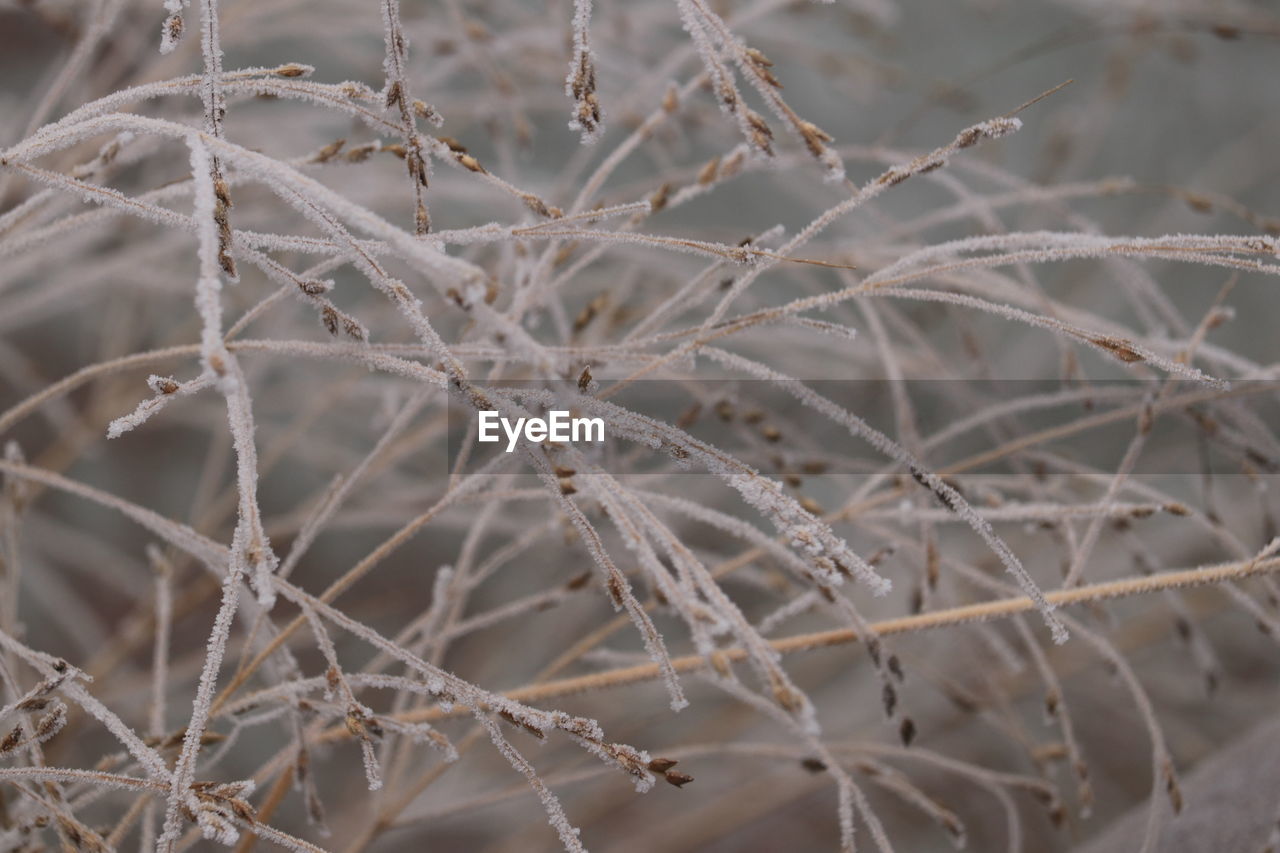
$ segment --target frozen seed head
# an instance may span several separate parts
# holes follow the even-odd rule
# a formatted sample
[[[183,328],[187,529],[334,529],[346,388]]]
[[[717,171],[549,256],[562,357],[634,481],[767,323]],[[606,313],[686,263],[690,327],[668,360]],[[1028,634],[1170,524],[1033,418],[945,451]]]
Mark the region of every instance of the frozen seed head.
[[[181,14],[174,13],[167,17],[162,24],[161,31],[160,54],[169,54],[175,49],[184,32],[184,20]]]
[[[601,107],[598,99],[595,60],[590,44],[590,24],[592,8],[592,0],[575,0],[572,27],[573,55],[565,84],[565,92],[574,102],[569,128],[579,132],[583,144],[590,144],[598,140],[603,132]]]
[[[181,386],[174,378],[165,376],[151,375],[146,382],[154,393],[164,395],[170,395],[179,391]]]
[[[441,127],[444,121],[443,116],[431,105],[419,99],[412,100],[412,108],[414,113],[417,117],[426,121],[434,127]]]
[[[276,68],[274,73],[280,77],[289,78],[297,78],[308,77],[316,70],[313,66],[297,63],[287,63]]]
[[[691,775],[675,770],[668,770],[663,774],[663,778],[671,785],[680,788],[695,780]]]
[[[985,139],[997,139],[1011,134],[1019,130],[1022,126],[1021,120],[1015,117],[999,117],[982,122],[965,129],[957,136],[954,144],[958,148],[968,148]]]

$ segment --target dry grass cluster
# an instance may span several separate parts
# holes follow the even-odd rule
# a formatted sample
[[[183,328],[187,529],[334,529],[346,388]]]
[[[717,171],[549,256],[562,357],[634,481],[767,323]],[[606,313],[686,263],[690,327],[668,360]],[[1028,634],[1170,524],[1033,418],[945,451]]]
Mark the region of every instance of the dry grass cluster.
[[[894,4],[891,0],[618,0],[432,0],[25,0],[0,4],[0,476],[0,850],[489,850],[1052,850],[1262,849],[1279,844],[1280,773],[1245,778],[1222,744],[1275,710],[1280,609],[1276,421],[1280,366],[1271,317],[1280,251],[1272,89],[1280,17],[1247,2]],[[476,451],[476,410],[528,417],[559,404],[607,423],[603,445],[524,444],[513,454]],[[1204,765],[1185,796],[1181,772]]]

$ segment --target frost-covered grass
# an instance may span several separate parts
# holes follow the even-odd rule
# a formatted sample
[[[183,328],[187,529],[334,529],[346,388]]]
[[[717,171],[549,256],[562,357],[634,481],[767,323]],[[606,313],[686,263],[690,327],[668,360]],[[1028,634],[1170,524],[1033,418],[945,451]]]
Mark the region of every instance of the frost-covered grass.
[[[45,2],[0,6],[14,77],[0,123],[0,784],[0,850],[369,849],[928,849],[944,840],[978,849],[1066,849],[1132,806],[1145,810],[1141,849],[1157,850],[1184,805],[1178,773],[1274,707],[1280,542],[1268,489],[1280,464],[1275,340],[1258,340],[1280,265],[1270,165],[1186,176],[1145,149],[1117,176],[1108,128],[1174,120],[1160,99],[1133,95],[1156,48],[1180,58],[1229,47],[1245,66],[1274,48],[1280,19],[1245,4],[1062,4],[1063,29],[1045,40],[1010,3],[958,3],[931,20],[885,1],[430,3],[253,0]],[[516,453],[479,454],[475,411],[519,422],[555,408],[605,424],[603,445],[520,441]],[[1191,74],[1225,118],[1168,148],[1220,146],[1214,164],[1275,142],[1270,123],[1224,141],[1212,134],[1257,112],[1218,57]],[[992,59],[931,81],[930,51],[943,58],[959,42]],[[1019,72],[1065,50],[1072,83]]]

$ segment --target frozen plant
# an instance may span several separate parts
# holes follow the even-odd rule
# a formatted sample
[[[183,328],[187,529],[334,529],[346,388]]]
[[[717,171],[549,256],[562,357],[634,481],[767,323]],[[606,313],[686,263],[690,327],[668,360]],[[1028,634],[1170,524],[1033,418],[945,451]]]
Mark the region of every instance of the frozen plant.
[[[1225,740],[1271,715],[1279,700],[1280,532],[1272,493],[1280,459],[1273,293],[1280,264],[1272,60],[1280,19],[1261,3],[974,2],[920,6],[881,0],[546,0],[358,4],[344,0],[34,0],[0,5],[0,481],[0,850],[529,850],[840,849],[1177,850],[1179,834],[1228,853],[1227,835],[1274,847],[1280,776],[1262,805],[1247,804]],[[1215,818],[1217,789],[1234,804]]]

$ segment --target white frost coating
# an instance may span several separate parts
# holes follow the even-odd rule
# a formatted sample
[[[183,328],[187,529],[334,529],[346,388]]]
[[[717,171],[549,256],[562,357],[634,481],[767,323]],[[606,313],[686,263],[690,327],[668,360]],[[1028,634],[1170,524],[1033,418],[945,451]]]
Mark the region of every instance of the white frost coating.
[[[220,298],[221,286],[217,260],[218,234],[215,219],[215,191],[212,175],[212,158],[198,135],[192,132],[187,138],[194,187],[193,214],[199,237],[199,275],[196,288],[196,306],[202,322],[201,344],[202,358],[206,372],[221,377],[218,388],[225,394],[233,391],[232,379],[222,370],[215,370],[211,360],[222,357],[225,352],[221,329],[222,311]]]
[[[602,114],[595,92],[595,56],[590,45],[590,25],[592,10],[592,0],[574,0],[574,13],[572,21],[573,53],[565,83],[566,94],[574,100],[574,112],[568,124],[569,128],[580,133],[582,144],[595,143],[603,133]]]
[[[220,43],[217,0],[200,0],[202,33],[201,44],[203,67],[201,93],[205,116],[206,131],[216,137],[222,138],[222,122],[226,107],[224,95],[222,91],[222,64],[223,54]]]
[[[183,9],[187,5],[186,0],[164,0],[163,8],[169,13],[161,26],[161,38],[159,50],[161,54],[169,54],[175,49],[183,31],[184,25],[182,14]]]
[[[192,805],[191,785],[194,779],[197,755],[209,716],[218,672],[221,667],[238,601],[238,594],[241,572],[237,561],[233,560],[223,585],[221,602],[207,646],[205,660],[193,705],[192,717],[183,740],[182,749],[173,773],[171,789],[167,804],[163,831],[157,843],[157,850],[172,851],[181,832],[181,804]],[[211,828],[202,825],[202,831],[209,837]]]
[[[687,706],[689,702],[684,696],[664,642],[645,609],[635,596],[625,575],[617,569],[594,528],[574,502],[562,493],[559,483],[542,451],[529,448],[526,453],[533,463],[540,478],[574,525],[594,562],[601,571],[603,583],[610,592],[610,599],[616,610],[625,610],[641,635],[647,652],[660,669],[669,696],[672,709],[678,711]],[[631,541],[639,542],[638,536]]]
[[[233,559],[245,558],[254,571],[253,578],[260,604],[269,610],[276,597],[269,577],[278,564],[261,523],[257,498],[258,478],[251,401],[236,359],[226,346],[222,334],[221,278],[218,258],[219,236],[215,220],[216,198],[212,175],[213,160],[199,135],[191,132],[186,140],[190,148],[193,182],[195,187],[193,216],[198,230],[200,269],[196,290],[196,305],[202,321],[201,350],[205,372],[226,398],[229,425],[237,457],[237,485],[239,496],[239,519],[235,540],[243,542],[245,551],[233,551]]]
[[[526,778],[537,794],[547,814],[548,821],[557,833],[565,849],[571,853],[587,853],[578,837],[581,831],[570,822],[558,799],[538,776],[531,764],[524,757],[503,735],[496,724],[487,715],[477,713],[476,718],[486,730],[495,746],[505,759]]]
[[[148,384],[157,396],[141,401],[132,413],[115,419],[109,424],[107,435],[108,439],[114,439],[142,425],[166,406],[170,400],[179,397],[192,395],[210,385],[211,381],[206,374],[184,383],[179,383],[171,378],[153,375],[148,378]]]
[[[368,789],[372,791],[380,790],[383,784],[380,767],[372,746],[372,740],[361,722],[373,716],[373,711],[357,700],[339,663],[336,649],[328,632],[312,607],[303,605],[303,612],[329,668],[324,693],[326,701],[343,703],[347,711],[348,727],[359,740]]]
[[[768,517],[785,537],[808,557],[814,574],[830,585],[836,586],[844,582],[838,567],[842,565],[879,595],[887,594],[892,583],[877,573],[824,523],[808,512],[778,484],[747,465],[663,422],[592,397],[576,395],[573,403],[584,410],[603,416],[612,434],[658,449],[667,443],[677,447],[713,474],[736,489],[747,502]]]
[[[929,489],[978,534],[996,554],[1027,596],[1033,601],[1050,629],[1055,643],[1064,643],[1068,637],[1066,629],[1053,613],[1054,604],[1048,600],[1025,568],[987,521],[955,489],[927,469],[904,448],[856,416],[795,380],[754,361],[709,346],[702,351],[721,363],[737,368],[757,377],[778,384],[803,404],[820,412],[846,427],[852,434],[865,440],[883,454],[903,464],[922,485]]]
[[[229,424],[236,452],[239,515],[222,590],[222,598],[209,639],[190,719],[172,778],[163,829],[156,848],[172,852],[182,830],[181,807],[185,802],[189,808],[200,745],[212,711],[211,705],[238,604],[240,582],[246,570],[253,568],[260,602],[267,609],[275,601],[271,574],[276,564],[262,527],[256,499],[257,471],[251,404],[237,363],[223,341],[221,327],[221,283],[217,258],[218,234],[214,216],[216,206],[212,158],[199,135],[191,132],[188,136],[195,191],[194,216],[199,236],[200,271],[196,289],[196,305],[202,321],[201,352],[206,373],[226,398]],[[205,836],[226,842],[235,831],[232,819],[209,808],[208,802],[199,802],[194,810]]]

